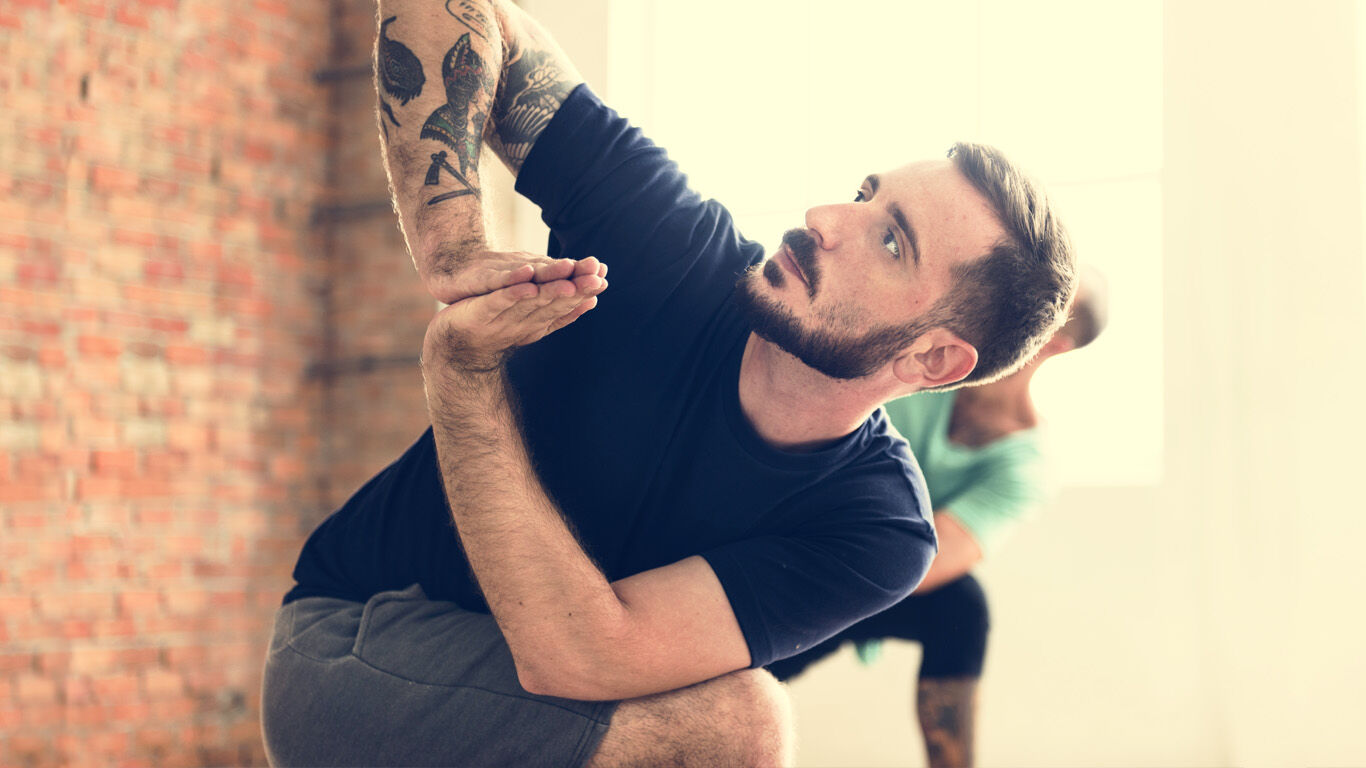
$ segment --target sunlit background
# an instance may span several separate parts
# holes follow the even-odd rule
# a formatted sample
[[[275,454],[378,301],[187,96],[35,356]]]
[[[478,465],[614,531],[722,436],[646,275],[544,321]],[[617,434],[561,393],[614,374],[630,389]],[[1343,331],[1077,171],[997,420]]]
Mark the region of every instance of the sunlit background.
[[[1057,441],[1063,481],[1088,484],[1152,484],[1161,475],[1161,288],[1162,20],[1160,2],[866,2],[836,9],[827,3],[710,1],[698,3],[623,3],[613,6],[607,82],[614,106],[646,127],[678,161],[702,194],[726,203],[749,237],[770,246],[812,206],[851,198],[864,176],[918,159],[941,157],[956,140],[993,143],[1048,184],[1081,254],[1112,278],[1115,323],[1082,363],[1064,357],[1040,376],[1040,401]],[[1102,422],[1059,405],[1100,389],[1126,405]],[[1108,452],[1091,450],[1097,443],[1118,443]]]
[[[1048,362],[1035,385],[1054,451],[1058,495],[978,571],[994,613],[977,731],[982,766],[1354,766],[1366,764],[1366,618],[1366,505],[1358,488],[1366,423],[1359,391],[1366,368],[1366,0],[1235,2],[1228,0],[915,0],[835,4],[785,0],[522,0],[551,31],[599,94],[671,152],[703,195],[725,203],[747,236],[770,247],[814,205],[850,199],[863,177],[976,140],[999,146],[1046,185],[1082,256],[1109,278],[1112,323],[1095,346]],[[401,250],[378,161],[368,58],[374,35],[373,2],[0,2],[0,477],[0,764],[260,764],[257,684],[270,621],[306,532],[411,441],[427,422],[415,357],[432,306]],[[893,642],[878,665],[863,667],[845,650],[794,682],[801,767],[924,765],[912,704],[918,647]],[[546,235],[534,209],[513,199],[506,174],[488,189],[499,244],[540,251]]]
[[[727,204],[746,236],[770,246],[812,206],[849,199],[865,174],[942,154],[959,139],[995,144],[1046,184],[1081,256],[1109,278],[1111,325],[1094,347],[1050,361],[1035,380],[1053,451],[1059,492],[1053,504],[978,571],[992,604],[993,626],[981,703],[979,759],[986,766],[1356,765],[1366,756],[1352,733],[1366,718],[1366,662],[1352,649],[1366,633],[1357,605],[1366,604],[1356,545],[1366,530],[1351,480],[1366,453],[1359,448],[1366,266],[1362,253],[1363,48],[1366,38],[1362,3],[1258,4],[1064,0],[852,3],[626,0],[563,9],[550,2],[527,2],[532,14],[547,21],[598,92],[670,151],[702,194]],[[796,680],[800,766],[924,764],[912,700],[918,647],[894,643],[879,664],[862,668],[849,648]],[[533,209],[519,208],[513,218],[526,247],[544,239]]]

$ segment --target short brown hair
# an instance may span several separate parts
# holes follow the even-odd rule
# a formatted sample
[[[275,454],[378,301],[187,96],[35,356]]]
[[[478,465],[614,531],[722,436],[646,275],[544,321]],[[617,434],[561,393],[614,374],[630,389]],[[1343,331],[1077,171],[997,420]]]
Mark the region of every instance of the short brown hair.
[[[963,380],[939,389],[986,383],[1009,374],[1033,356],[1065,320],[1067,308],[1077,284],[1076,265],[1067,233],[1051,209],[1042,189],[1010,163],[999,150],[987,145],[959,142],[950,149],[947,156],[982,195],[987,199],[1007,233],[987,254],[953,268],[955,283],[932,310],[939,326],[947,328],[978,349],[977,365]]]

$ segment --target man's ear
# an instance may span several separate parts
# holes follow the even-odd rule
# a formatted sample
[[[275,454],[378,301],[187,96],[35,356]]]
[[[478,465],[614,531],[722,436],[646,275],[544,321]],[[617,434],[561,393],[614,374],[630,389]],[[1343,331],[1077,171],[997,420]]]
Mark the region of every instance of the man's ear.
[[[898,379],[919,389],[925,389],[952,384],[968,376],[977,365],[978,355],[976,348],[947,329],[935,328],[923,334],[894,361],[893,370]]]

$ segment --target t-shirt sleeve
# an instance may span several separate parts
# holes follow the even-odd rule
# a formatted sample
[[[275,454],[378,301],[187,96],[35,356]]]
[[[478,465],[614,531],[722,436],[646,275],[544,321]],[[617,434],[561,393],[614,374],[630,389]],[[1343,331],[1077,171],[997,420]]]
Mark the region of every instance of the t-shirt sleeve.
[[[721,582],[749,647],[752,667],[760,667],[804,651],[841,630],[902,600],[923,578],[935,553],[934,533],[926,523],[910,518],[889,518],[875,510],[838,510],[827,516],[827,524],[788,535],[770,535],[737,541],[703,553]]]
[[[740,237],[727,210],[715,201],[703,201],[665,151],[603,103],[583,84],[571,93],[535,144],[518,176],[516,190],[541,208],[543,221],[552,229],[550,255],[575,257],[596,256],[610,265],[613,286],[623,286],[640,277],[676,272],[678,277],[695,269],[699,254],[729,263],[709,265],[712,271],[738,274],[750,259],[756,260],[762,249]]]
[[[994,456],[976,475],[969,487],[945,503],[942,510],[953,516],[970,533],[986,555],[994,554],[1020,523],[1034,516],[1049,498],[1047,471],[1043,455],[1033,442],[1020,442]]]

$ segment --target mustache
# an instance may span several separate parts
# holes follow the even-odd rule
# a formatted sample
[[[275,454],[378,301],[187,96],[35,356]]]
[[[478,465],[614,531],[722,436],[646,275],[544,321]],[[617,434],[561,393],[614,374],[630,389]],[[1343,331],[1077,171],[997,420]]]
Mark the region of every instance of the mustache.
[[[817,244],[815,240],[805,229],[796,228],[785,231],[780,242],[787,247],[793,258],[809,282],[808,293],[814,298],[820,279],[819,268],[816,262],[815,255]]]

